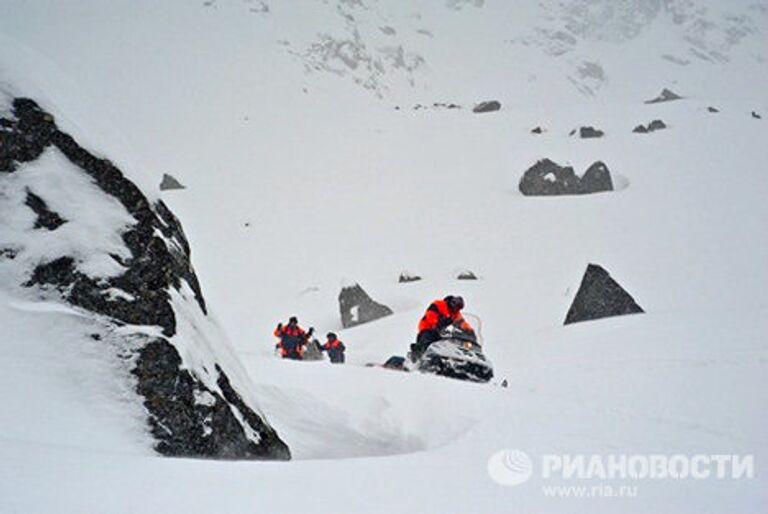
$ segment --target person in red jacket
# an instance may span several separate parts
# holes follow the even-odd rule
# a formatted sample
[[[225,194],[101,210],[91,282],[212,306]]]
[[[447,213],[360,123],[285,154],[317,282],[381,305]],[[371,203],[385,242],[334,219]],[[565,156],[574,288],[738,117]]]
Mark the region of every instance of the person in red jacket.
[[[276,346],[280,351],[281,356],[288,359],[301,360],[304,346],[308,338],[311,336],[313,329],[306,333],[299,325],[297,317],[292,316],[286,326],[279,322],[273,334],[280,339]]]
[[[440,339],[440,332],[450,325],[454,325],[468,332],[474,333],[473,329],[462,316],[461,311],[464,307],[464,299],[460,296],[449,296],[433,301],[429,306],[419,323],[417,340],[415,344],[411,346],[412,354],[415,361],[427,348],[432,343]]]
[[[331,363],[345,363],[345,346],[342,341],[338,339],[336,334],[330,331],[327,335],[327,342],[322,346],[322,350],[327,352]]]

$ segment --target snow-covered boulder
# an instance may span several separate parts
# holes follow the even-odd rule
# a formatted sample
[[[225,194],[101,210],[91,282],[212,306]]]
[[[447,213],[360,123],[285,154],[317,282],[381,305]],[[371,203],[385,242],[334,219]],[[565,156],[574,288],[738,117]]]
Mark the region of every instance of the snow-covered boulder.
[[[568,324],[608,317],[639,313],[644,313],[643,309],[635,302],[634,298],[617,283],[604,268],[595,264],[589,264],[586,270],[579,288],[567,314],[564,324]]]
[[[344,328],[352,327],[393,314],[393,311],[388,307],[373,300],[362,288],[359,284],[356,283],[343,287],[339,295],[339,302],[342,324]]]
[[[523,174],[519,184],[519,189],[525,196],[546,196],[587,194],[614,190],[610,172],[606,165],[599,161],[592,164],[581,178],[577,176],[572,167],[562,167],[547,158],[536,163]]]
[[[113,342],[126,369],[122,381],[134,377],[133,389],[143,405],[149,443],[162,455],[235,459],[290,459],[289,449],[258,410],[251,383],[216,326],[207,316],[207,307],[190,258],[190,249],[179,221],[161,201],[153,202],[110,161],[95,155],[58,127],[53,117],[28,98],[0,98],[0,249],[0,287],[15,294],[67,304],[98,326],[90,338]]]
[[[404,271],[400,273],[398,280],[399,283],[408,283],[422,280],[421,276],[413,274],[407,271]]]

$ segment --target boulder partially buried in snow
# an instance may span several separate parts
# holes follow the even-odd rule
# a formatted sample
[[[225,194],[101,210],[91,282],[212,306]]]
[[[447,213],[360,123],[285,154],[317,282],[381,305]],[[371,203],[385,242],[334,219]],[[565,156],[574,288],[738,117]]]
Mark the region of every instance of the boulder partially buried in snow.
[[[180,190],[187,188],[179,182],[176,178],[168,174],[164,174],[160,186],[160,191],[171,190]]]
[[[250,379],[229,350],[225,340],[209,317],[200,286],[190,260],[190,249],[179,221],[162,202],[153,202],[110,161],[94,155],[57,126],[53,117],[28,98],[0,98],[0,126],[0,210],[3,214],[3,245],[13,249],[12,261],[4,269],[2,287],[32,289],[40,297],[77,307],[82,316],[94,319],[94,340],[109,340],[127,369],[114,380],[133,376],[133,387],[143,405],[152,446],[162,455],[232,459],[289,459],[289,449],[261,414],[252,395]]]
[[[393,314],[393,311],[385,305],[376,302],[364,291],[360,285],[355,283],[347,286],[342,289],[339,295],[339,304],[342,323],[344,328],[351,327],[372,321]]]
[[[585,273],[578,291],[567,314],[564,324],[568,324],[614,316],[619,316],[644,312],[642,308],[636,303],[632,296],[628,293],[611,277],[607,271],[597,264],[589,264]]]
[[[645,101],[645,104],[652,104],[665,102],[677,100],[684,98],[683,97],[672,91],[670,89],[664,88],[660,94],[656,97],[650,100]]]
[[[473,109],[473,113],[485,113],[497,111],[501,109],[501,102],[494,100],[489,101],[484,101],[477,104]]]
[[[604,136],[604,132],[591,126],[585,126],[579,128],[579,137],[583,139],[596,138],[600,138]]]
[[[519,189],[525,196],[547,196],[587,194],[614,190],[610,172],[606,165],[599,161],[592,164],[581,178],[576,175],[572,167],[563,167],[548,159],[544,159],[539,161],[525,172],[519,183]]]

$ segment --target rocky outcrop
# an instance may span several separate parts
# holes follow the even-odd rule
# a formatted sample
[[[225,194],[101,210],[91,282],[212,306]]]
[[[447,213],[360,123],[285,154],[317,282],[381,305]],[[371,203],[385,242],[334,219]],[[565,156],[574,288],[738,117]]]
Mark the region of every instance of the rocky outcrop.
[[[716,108],[712,106],[709,106],[707,109],[708,112],[711,113],[718,113],[720,112],[719,109]]]
[[[531,133],[534,134],[539,135],[543,133],[543,130],[539,125],[531,130]]]
[[[520,181],[519,190],[526,196],[580,195],[613,190],[613,183],[610,172],[606,165],[599,161],[592,164],[581,178],[576,175],[572,167],[562,167],[547,158],[539,161],[526,171]]]
[[[161,183],[159,187],[161,191],[170,190],[180,190],[187,188],[179,182],[176,178],[168,174],[164,174]]]
[[[501,110],[501,102],[494,100],[489,101],[485,101],[481,102],[474,106],[473,111],[475,113],[485,113],[497,111]]]
[[[590,126],[583,127],[579,127],[579,137],[583,139],[596,138],[600,138],[604,136],[604,132],[603,131]]]
[[[755,111],[752,111],[751,114],[752,118],[757,119],[762,119],[762,116]]]
[[[632,296],[628,293],[611,277],[607,271],[597,264],[589,264],[582,279],[581,284],[567,314],[564,324],[568,324],[608,317],[639,313],[644,313],[643,309],[636,303]]]
[[[643,103],[648,104],[652,104],[665,102],[683,99],[683,97],[672,91],[670,89],[664,88],[660,94],[656,97]]]
[[[393,314],[393,311],[385,305],[376,302],[364,291],[360,285],[355,283],[355,284],[343,287],[338,297],[343,328],[348,328],[375,320]]]
[[[646,126],[641,124],[637,126],[632,131],[636,133],[641,133],[645,134],[660,130],[666,129],[667,125],[661,120],[657,119],[651,122]]]
[[[22,245],[12,251],[38,263],[25,274],[22,286],[36,289],[42,296],[55,297],[92,314],[113,327],[124,327],[118,342],[121,358],[130,364],[136,390],[145,405],[148,427],[158,452],[165,455],[233,459],[289,459],[290,451],[244,393],[247,386],[233,364],[219,358],[219,341],[206,341],[208,354],[194,356],[209,363],[200,367],[184,361],[178,347],[186,336],[178,331],[178,316],[183,309],[185,317],[196,317],[207,323],[207,309],[198,280],[190,261],[190,249],[180,223],[163,202],[152,203],[113,163],[86,150],[72,137],[58,128],[53,117],[30,99],[16,98],[12,102],[10,115],[0,119],[0,181],[8,174],[16,174],[23,184],[27,164],[54,154],[59,161],[50,161],[87,178],[88,194],[95,195],[109,206],[108,215],[123,211],[127,221],[111,226],[106,219],[99,232],[115,231],[108,239],[122,242],[123,247],[108,253],[102,247],[94,247],[95,255],[52,253],[36,255]],[[29,208],[38,216],[32,230],[45,228],[52,238],[63,223],[77,224],[79,215],[85,216],[91,205],[84,205],[81,210],[67,201],[66,219],[49,208],[49,199],[41,192],[27,190],[25,203],[18,208]],[[85,266],[83,259],[98,261],[99,267]],[[145,327],[133,333],[130,326]],[[94,340],[101,340],[101,335],[94,333]],[[82,239],[87,240],[92,234],[85,233]]]

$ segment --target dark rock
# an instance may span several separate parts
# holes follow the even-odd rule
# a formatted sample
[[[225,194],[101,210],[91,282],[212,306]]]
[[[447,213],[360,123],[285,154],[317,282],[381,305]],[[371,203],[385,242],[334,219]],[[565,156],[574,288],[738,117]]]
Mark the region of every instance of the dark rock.
[[[0,259],[4,259],[13,260],[17,256],[17,252],[15,249],[11,248],[0,248]]]
[[[177,179],[172,176],[168,174],[164,174],[160,186],[160,191],[169,190],[179,190],[186,189],[186,187],[180,183]]]
[[[610,172],[606,165],[599,161],[592,164],[580,179],[571,167],[562,167],[547,158],[539,161],[526,171],[520,181],[519,189],[525,196],[547,196],[587,194],[613,190],[613,184]]]
[[[531,130],[531,133],[536,134],[541,134],[543,133],[543,129],[540,127],[538,126]]]
[[[718,113],[720,112],[719,109],[715,108],[716,107],[709,106],[707,110],[711,113]]]
[[[468,270],[463,270],[457,275],[457,279],[460,280],[478,280],[478,278],[472,271]]]
[[[398,282],[401,283],[406,283],[418,281],[422,280],[422,277],[421,277],[417,275],[412,275],[407,272],[402,272],[399,277]]]
[[[140,350],[133,373],[138,381],[137,391],[145,398],[145,405],[150,414],[149,421],[152,433],[157,441],[156,451],[168,456],[205,457],[224,459],[288,459],[290,455],[287,447],[264,421],[249,408],[232,388],[227,377],[217,365],[217,384],[223,394],[210,389],[183,367],[177,349],[164,339],[153,339]],[[243,426],[234,412],[253,430],[261,436],[258,442],[248,438]]]
[[[74,165],[80,168],[104,194],[113,196],[137,222],[124,228],[121,237],[131,257],[110,256],[126,270],[116,277],[94,279],[81,272],[75,259],[69,255],[37,264],[24,286],[38,286],[60,296],[64,301],[93,313],[116,326],[127,324],[159,327],[167,338],[176,335],[176,316],[169,293],[187,284],[195,297],[189,308],[198,308],[206,315],[206,305],[190,259],[190,248],[179,222],[163,202],[153,203],[108,160],[97,157],[83,148],[69,135],[58,129],[53,118],[30,99],[18,98],[13,101],[13,118],[0,118],[9,130],[0,131],[0,172],[13,173],[22,165],[35,160],[49,147],[55,147]],[[290,458],[289,450],[263,418],[245,404],[222,369],[217,366],[217,392],[206,386],[204,381],[183,364],[176,348],[165,337],[121,336],[119,354],[130,358],[137,383],[136,390],[143,398],[157,451],[166,455],[227,458]],[[38,214],[38,224],[53,230],[65,220],[50,211],[42,199],[28,191],[26,204]],[[112,290],[122,291],[123,295],[113,296]],[[203,402],[197,400],[202,396],[208,399]]]
[[[667,125],[661,120],[657,119],[650,122],[647,126],[641,125],[636,126],[633,130],[633,132],[638,133],[642,133],[644,134],[654,132],[658,130],[666,129]]]
[[[495,100],[489,101],[484,101],[477,104],[473,109],[473,113],[484,113],[497,111],[501,109],[501,103]]]
[[[762,119],[762,116],[755,111],[753,111],[752,110],[751,115],[754,119]]]
[[[393,312],[390,308],[371,299],[369,295],[365,292],[359,284],[355,284],[343,288],[339,295],[339,301],[342,324],[344,328],[348,328],[378,319],[393,314]]]
[[[52,231],[58,228],[67,221],[63,219],[55,212],[51,211],[44,200],[27,189],[27,195],[25,204],[33,210],[38,216],[34,226],[35,229],[45,228]]]
[[[664,88],[660,94],[656,98],[649,100],[645,101],[645,104],[652,104],[670,101],[676,100],[683,99],[683,97],[668,89]]]
[[[572,136],[576,134],[577,130],[575,129],[574,129],[569,132],[569,136]]]
[[[643,313],[644,311],[626,291],[599,265],[589,264],[585,273],[578,291],[567,314],[564,325],[572,323],[628,314]]]
[[[572,167],[562,167],[547,158],[539,161],[526,171],[521,179],[519,186],[520,191],[525,195],[537,196],[544,195],[554,195],[577,194],[579,179],[576,175]]]
[[[603,162],[599,161],[592,164],[587,170],[581,178],[579,182],[579,193],[586,194],[613,190],[613,184],[610,172],[607,167]]]
[[[580,138],[584,139],[587,138],[599,138],[603,136],[604,132],[600,130],[594,128],[590,126],[585,127],[580,127],[579,132]]]

